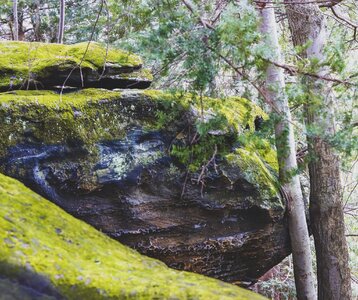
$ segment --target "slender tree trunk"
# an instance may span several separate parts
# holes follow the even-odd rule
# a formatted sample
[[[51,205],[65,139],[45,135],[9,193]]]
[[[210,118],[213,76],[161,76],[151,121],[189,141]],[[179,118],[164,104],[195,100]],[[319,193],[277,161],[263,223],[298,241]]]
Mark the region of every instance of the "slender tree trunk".
[[[41,26],[40,9],[40,1],[38,0],[36,0],[34,4],[35,6],[33,18],[34,37],[34,40],[37,41],[41,41],[40,24]]]
[[[58,38],[58,43],[62,44],[63,42],[64,33],[65,15],[65,0],[60,0],[60,12],[59,21]]]
[[[291,115],[286,95],[284,91],[285,86],[283,70],[271,64],[267,67],[266,81],[266,85],[269,95],[278,111],[279,119],[275,127],[276,146],[278,155],[280,178],[280,182],[288,197],[289,201],[288,209],[289,227],[293,257],[295,280],[298,299],[306,299],[315,300],[316,296],[310,248],[310,242],[306,219],[305,209],[301,187],[298,175],[293,175],[297,169],[296,150]],[[266,40],[266,44],[272,52],[272,59],[278,62],[282,62],[281,53],[277,33],[277,26],[275,18],[274,9],[271,4],[267,3],[264,9],[260,10],[262,20],[261,31],[265,36]]]
[[[17,0],[13,0],[13,33],[13,39],[16,41],[18,41],[18,34],[19,30],[18,25],[19,27],[18,16],[18,2]]]
[[[317,263],[318,289],[318,296],[320,300],[348,300],[352,298],[351,291],[350,272],[348,264],[348,252],[345,235],[345,230],[342,203],[342,191],[340,179],[340,163],[337,155],[327,139],[335,133],[334,99],[329,86],[326,81],[307,79],[308,86],[311,96],[306,106],[307,120],[305,125],[309,128],[315,127],[315,131],[320,133],[308,138],[309,150],[312,158],[309,165],[311,189],[310,200],[310,210],[312,230],[315,242]],[[305,45],[310,42],[309,46],[301,55],[310,59],[324,59],[323,48],[326,42],[326,20],[316,4],[292,4],[286,6],[287,15],[294,45],[299,46]],[[321,75],[329,76],[329,69],[321,67],[317,72]],[[288,0],[297,3],[298,0]]]

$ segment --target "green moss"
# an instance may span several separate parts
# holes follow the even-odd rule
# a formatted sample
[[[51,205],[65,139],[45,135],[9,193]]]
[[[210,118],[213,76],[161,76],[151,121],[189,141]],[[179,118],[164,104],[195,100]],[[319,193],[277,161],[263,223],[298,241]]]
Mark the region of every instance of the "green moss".
[[[0,118],[1,122],[0,143],[0,155],[4,154],[9,146],[23,142],[25,132],[29,133],[34,141],[41,141],[42,143],[55,144],[66,142],[76,142],[80,144],[92,145],[99,140],[118,138],[125,136],[124,128],[127,120],[130,116],[125,117],[124,114],[119,113],[120,107],[114,111],[112,107],[116,105],[116,100],[120,99],[122,93],[98,89],[87,89],[75,93],[60,95],[50,91],[16,91],[4,93],[0,93]],[[99,109],[99,102],[101,102],[101,109]]]
[[[47,70],[55,68],[60,70],[71,68],[78,65],[81,61],[87,46],[88,42],[71,45],[19,42],[0,41],[0,68],[1,72],[0,81],[0,88],[24,83],[29,79],[36,79],[37,76],[46,76]],[[119,66],[139,68],[142,64],[142,60],[137,56],[128,52],[116,49],[109,49],[107,57],[106,54],[106,48],[97,43],[91,42],[90,46],[82,63],[81,68],[101,69],[105,62]],[[144,70],[141,77],[151,78],[150,72]]]
[[[101,89],[95,89],[85,89],[78,92],[70,93],[66,93],[61,96],[56,92],[44,90],[29,90],[31,91],[22,90],[0,93],[0,103],[3,107],[9,105],[13,105],[25,107],[30,104],[35,104],[38,106],[45,106],[50,109],[64,109],[71,108],[81,109],[85,105],[92,102],[97,102],[101,100],[109,100],[117,98],[120,96],[120,92]]]
[[[259,154],[254,151],[241,148],[237,148],[234,153],[231,153],[226,156],[226,160],[233,166],[237,166],[240,168],[245,179],[252,184],[255,185],[260,192],[260,205],[268,208],[272,208],[274,204],[272,200],[277,199],[277,206],[282,209],[283,205],[280,201],[278,183],[277,179],[270,171],[267,167],[263,159]]]
[[[146,95],[162,104],[164,108],[157,112],[157,117],[158,121],[155,125],[160,128],[165,128],[174,121],[180,119],[184,114],[190,110],[196,112],[197,116],[196,125],[196,130],[202,136],[198,143],[190,146],[184,145],[182,143],[178,146],[174,144],[172,148],[172,155],[176,156],[183,164],[188,165],[190,170],[194,171],[198,169],[212,157],[215,145],[218,147],[218,154],[224,156],[230,152],[232,147],[231,145],[237,141],[241,147],[261,157],[265,163],[269,166],[272,171],[278,172],[278,164],[275,150],[271,146],[268,141],[263,139],[255,134],[255,118],[259,116],[264,119],[268,118],[267,114],[260,108],[245,98],[237,97],[230,97],[219,99],[204,97],[200,98],[199,96],[187,93],[166,93],[161,91],[151,90],[147,90],[142,93]],[[200,116],[202,110],[204,114],[203,120]],[[214,131],[219,134],[209,134]]]
[[[252,152],[259,156],[266,164],[270,169],[276,173],[278,173],[279,169],[276,151],[272,147],[269,142],[260,136],[250,132],[243,133],[238,138],[241,147],[248,151]]]
[[[24,272],[29,272],[47,279],[49,284],[55,288],[59,293],[68,299],[186,299],[230,299],[245,300],[264,299],[263,297],[232,285],[191,273],[176,271],[168,268],[162,263],[156,260],[145,257],[113,240],[84,223],[72,217],[53,204],[34,193],[17,181],[0,174],[0,273],[12,280],[22,277]]]
[[[150,70],[148,69],[143,68],[137,71],[134,71],[130,73],[125,74],[127,73],[120,74],[120,78],[125,79],[131,79],[149,81],[153,81],[153,76]]]
[[[134,126],[139,126],[147,130],[161,130],[170,131],[175,138],[170,149],[170,154],[175,157],[193,173],[201,169],[211,158],[216,147],[218,156],[225,157],[232,152],[233,145],[238,146],[242,149],[241,155],[244,159],[246,152],[261,161],[260,165],[255,161],[250,160],[254,167],[261,168],[274,173],[278,170],[276,154],[268,142],[255,134],[253,122],[257,116],[267,117],[262,110],[245,99],[237,97],[222,99],[205,98],[201,99],[193,94],[174,94],[151,90],[120,92],[97,89],[87,89],[75,93],[60,95],[50,91],[19,91],[0,93],[0,122],[1,127],[0,136],[0,157],[6,154],[7,150],[10,146],[30,141],[47,144],[69,144],[84,145],[95,158],[96,154],[95,144],[100,141],[124,138],[128,129]],[[271,187],[276,184],[273,176],[268,176],[265,171],[258,170],[253,176],[251,170],[241,164],[240,166],[254,182],[261,182],[261,177],[266,184],[259,187],[268,192],[264,198],[269,199],[274,193]],[[195,143],[191,143],[194,129],[189,132],[189,127],[194,128],[199,134]],[[203,105],[204,117],[201,119],[201,101]]]
[[[229,126],[240,134],[248,126],[251,132],[255,129],[254,123],[256,116],[260,116],[267,120],[267,114],[262,109],[245,98],[237,97],[216,98],[202,97],[188,93],[172,93],[155,90],[145,90],[142,94],[149,96],[151,99],[159,101],[175,112],[175,111],[178,106],[187,110],[191,107],[197,111],[199,116],[202,108],[204,112],[204,116],[208,114],[213,114],[216,116],[222,117],[227,121],[222,125],[222,129],[228,129],[225,127]],[[171,116],[174,118],[182,113],[179,109],[176,115]]]

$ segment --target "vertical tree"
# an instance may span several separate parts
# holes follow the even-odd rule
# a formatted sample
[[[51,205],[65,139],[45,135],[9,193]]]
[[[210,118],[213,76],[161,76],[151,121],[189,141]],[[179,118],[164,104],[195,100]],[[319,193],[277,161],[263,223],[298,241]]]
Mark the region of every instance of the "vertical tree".
[[[18,2],[17,0],[13,0],[13,39],[16,41],[18,41],[19,24],[18,19]]]
[[[32,18],[31,18],[33,26],[34,35],[33,39],[36,41],[41,41],[41,36],[40,29],[41,23],[40,10],[40,6],[41,4],[39,0],[35,0],[33,4],[33,10],[32,14],[33,14]]]
[[[340,178],[340,162],[338,157],[331,145],[329,140],[335,133],[335,125],[334,100],[331,87],[320,79],[306,79],[308,94],[306,108],[306,124],[308,131],[314,128],[308,139],[309,149],[311,158],[309,166],[311,188],[310,201],[310,211],[312,231],[314,236],[317,260],[318,296],[320,300],[331,300],[351,299],[350,274],[348,263],[348,253],[346,241],[343,211],[341,199],[342,193]],[[309,60],[312,69],[315,65],[318,76],[330,76],[330,71],[323,63],[325,59],[324,48],[326,41],[326,21],[317,4],[303,2],[306,0],[288,0],[293,4],[286,4],[286,11],[294,45],[302,47],[301,56]]]
[[[269,63],[266,73],[266,84],[267,92],[276,110],[277,118],[275,129],[275,136],[279,165],[279,178],[283,189],[289,202],[288,209],[288,213],[289,227],[293,258],[296,287],[298,299],[316,299],[316,293],[314,283],[311,254],[309,245],[310,243],[308,230],[306,220],[305,209],[299,177],[296,173],[297,167],[296,153],[294,135],[291,115],[286,94],[284,90],[285,88],[283,69],[277,67]],[[277,31],[277,27],[273,5],[267,1],[265,5],[264,9],[260,9],[260,13],[262,21],[260,30],[264,35],[265,41],[268,51],[271,54],[269,58],[277,62],[282,63],[281,52],[278,39]]]
[[[60,0],[60,14],[59,19],[58,36],[58,43],[63,43],[64,32],[65,18],[65,0]]]

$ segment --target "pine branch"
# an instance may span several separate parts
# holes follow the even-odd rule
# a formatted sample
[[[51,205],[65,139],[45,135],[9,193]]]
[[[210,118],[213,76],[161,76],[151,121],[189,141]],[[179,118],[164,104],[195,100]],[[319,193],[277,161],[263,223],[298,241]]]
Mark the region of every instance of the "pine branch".
[[[338,84],[353,85],[353,84],[346,80],[325,76],[300,70],[296,67],[290,65],[282,64],[272,61],[266,59],[266,61],[278,67],[284,68],[287,71],[292,75],[299,74],[327,81],[329,82],[333,82]],[[255,88],[263,97],[268,104],[273,103],[268,98],[267,94],[261,87],[256,84],[253,84],[253,81],[246,75],[241,71],[232,63],[225,57],[219,53],[217,53],[211,46],[206,46],[213,51],[240,75],[251,83]],[[181,0],[184,4],[192,14],[197,15],[196,11],[192,3],[188,0]],[[215,28],[199,16],[198,18],[199,22],[203,25],[204,28],[208,28],[215,31]],[[342,1],[340,0],[318,0],[313,2],[317,4],[317,1],[333,2]],[[255,1],[255,3],[277,3],[275,2]],[[296,2],[283,2],[281,3],[287,3],[292,4]],[[304,2],[303,4],[309,3],[308,2]],[[301,4],[303,2],[297,2]]]

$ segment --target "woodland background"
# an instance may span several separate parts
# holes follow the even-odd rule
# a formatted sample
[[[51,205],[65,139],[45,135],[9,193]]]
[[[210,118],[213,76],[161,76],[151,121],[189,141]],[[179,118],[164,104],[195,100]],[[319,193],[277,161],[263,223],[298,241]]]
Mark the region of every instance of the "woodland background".
[[[332,0],[298,1],[303,5],[317,5],[327,22],[328,35],[324,46],[324,61],[313,61],[300,54],[309,47],[309,43],[295,47],[292,42],[287,13],[287,1],[248,1],[202,0],[190,1],[168,0],[138,0],[134,1],[96,0],[87,1],[29,0],[10,1],[0,0],[0,40],[12,40],[37,41],[50,43],[61,42],[68,44],[93,41],[109,46],[123,48],[139,54],[154,74],[154,88],[170,90],[180,90],[215,97],[223,97],[231,95],[241,95],[255,102],[271,114],[271,121],[266,124],[262,134],[275,145],[273,130],[276,117],[271,105],[257,87],[264,86],[268,66],[275,56],[274,50],[265,42],[265,35],[260,32],[261,15],[268,5],[274,8],[277,25],[279,45],[282,53],[284,64],[278,67],[282,69],[286,85],[285,89],[294,125],[295,141],[299,164],[298,173],[308,176],[307,164],[311,158],[307,153],[307,137],[320,133],[319,128],[306,126],[303,107],[313,98],[305,83],[306,78],[321,80],[329,87],[334,95],[335,118],[337,123],[335,134],[329,137],[330,144],[339,155],[343,193],[341,204],[344,211],[353,297],[358,297],[358,208],[357,177],[358,169],[357,132],[358,118],[357,113],[358,43],[358,2],[354,0]],[[292,258],[288,257],[260,280],[252,289],[274,299],[293,299],[296,293],[293,272]],[[330,79],[315,76],[321,67],[329,67]],[[63,35],[61,23],[61,4],[64,9]],[[17,21],[14,12],[14,1],[17,6]],[[312,254],[315,246],[311,241]]]

